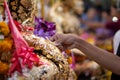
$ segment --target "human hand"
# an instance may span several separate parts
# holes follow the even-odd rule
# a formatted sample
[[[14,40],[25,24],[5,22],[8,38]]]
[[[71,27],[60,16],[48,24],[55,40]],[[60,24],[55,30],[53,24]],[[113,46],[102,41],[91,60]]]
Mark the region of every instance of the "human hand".
[[[63,51],[64,50],[73,49],[71,48],[76,48],[76,41],[78,37],[76,35],[72,34],[55,34],[51,39],[51,41],[55,42],[55,44],[59,49]]]

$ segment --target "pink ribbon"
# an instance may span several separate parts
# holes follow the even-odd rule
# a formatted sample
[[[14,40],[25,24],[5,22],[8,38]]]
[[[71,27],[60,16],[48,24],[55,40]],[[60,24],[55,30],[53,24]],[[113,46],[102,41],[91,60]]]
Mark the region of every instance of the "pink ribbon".
[[[15,52],[11,61],[12,63],[11,67],[9,71],[9,74],[14,73],[12,72],[17,71],[22,74],[22,70],[21,72],[22,68],[23,67],[27,65],[27,67],[31,69],[33,67],[34,63],[38,63],[36,64],[40,65],[45,63],[41,62],[40,61],[40,60],[37,55],[33,52],[34,48],[31,48],[31,47],[27,49],[27,48],[22,47],[21,49],[21,53],[19,54],[18,54]],[[19,59],[21,59],[22,63],[21,64]]]
[[[17,72],[22,73],[21,69],[22,70],[20,63],[18,59],[18,57],[16,53],[17,52],[14,52],[13,57],[11,61],[12,63],[10,68],[9,71],[8,75],[9,75],[15,71],[19,71]]]
[[[17,71],[21,73],[22,75],[22,69],[25,65],[26,66],[29,68],[33,68],[31,67],[35,64],[33,63],[41,64],[42,64],[42,63],[35,53],[33,52],[34,50],[34,48],[29,47],[29,46],[20,33],[17,28],[13,20],[8,7],[6,0],[4,0],[5,7],[8,14],[9,21],[9,25],[11,32],[14,42],[15,46],[15,50],[14,54],[12,58],[12,59],[11,63],[12,62],[9,72],[10,76],[13,72]]]
[[[14,20],[14,24],[16,25],[18,30],[21,31],[33,31],[35,29],[32,27],[24,26],[19,23],[18,21]]]
[[[33,52],[34,48],[28,48],[28,49],[23,47],[21,48],[21,52],[22,53],[18,54],[18,58],[19,56],[22,60],[22,64],[25,65],[26,65],[30,68],[32,68],[32,67],[34,63],[34,62],[39,63],[39,59],[37,55]]]

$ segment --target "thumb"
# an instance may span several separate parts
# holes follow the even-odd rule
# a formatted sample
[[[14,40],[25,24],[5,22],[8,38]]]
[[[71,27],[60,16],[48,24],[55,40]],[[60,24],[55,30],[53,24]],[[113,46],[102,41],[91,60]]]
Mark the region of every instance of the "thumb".
[[[64,47],[60,44],[55,44],[56,48],[57,47],[62,51],[64,51]]]

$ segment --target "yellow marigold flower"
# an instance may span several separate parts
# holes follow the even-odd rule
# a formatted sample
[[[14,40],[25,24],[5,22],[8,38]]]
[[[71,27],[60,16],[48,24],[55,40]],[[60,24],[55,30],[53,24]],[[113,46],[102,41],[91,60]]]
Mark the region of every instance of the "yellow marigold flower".
[[[70,53],[71,55],[71,51],[69,50],[64,51],[69,55]]]
[[[0,61],[0,74],[4,74],[8,71],[9,67],[10,66],[6,63],[4,63]]]
[[[0,22],[0,34],[1,32],[4,36],[8,36],[10,32],[8,25],[4,22]]]
[[[7,52],[11,50],[13,45],[13,40],[10,38],[5,38],[5,39],[0,41],[0,52]]]
[[[69,57],[68,59],[68,63],[71,64],[72,64],[72,60],[73,62],[72,57]]]

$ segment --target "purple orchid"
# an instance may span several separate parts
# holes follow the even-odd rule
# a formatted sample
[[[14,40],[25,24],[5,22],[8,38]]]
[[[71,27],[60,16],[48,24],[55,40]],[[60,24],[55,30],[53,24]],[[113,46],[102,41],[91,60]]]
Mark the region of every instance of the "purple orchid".
[[[56,27],[54,23],[50,22],[48,22],[44,20],[41,18],[35,17],[35,25],[34,34],[41,37],[48,38],[49,38],[54,35],[56,31],[55,32]]]

